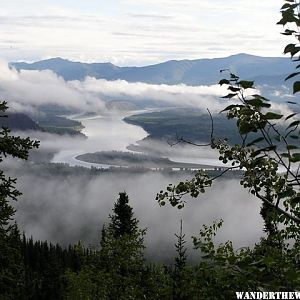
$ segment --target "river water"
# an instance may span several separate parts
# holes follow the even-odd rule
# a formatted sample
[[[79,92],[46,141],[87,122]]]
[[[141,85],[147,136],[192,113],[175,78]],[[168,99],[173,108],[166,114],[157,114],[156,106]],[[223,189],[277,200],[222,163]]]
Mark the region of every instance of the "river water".
[[[110,114],[111,115],[88,117],[73,116],[72,119],[80,121],[85,128],[81,131],[88,138],[84,140],[75,138],[62,149],[56,153],[52,161],[54,163],[66,163],[72,166],[78,166],[102,168],[108,168],[112,165],[104,164],[98,164],[81,161],[76,159],[78,155],[86,153],[91,153],[99,151],[130,151],[126,148],[130,145],[135,144],[149,135],[142,127],[123,122],[123,118],[130,114]],[[158,148],[166,151],[164,156],[174,161],[185,163],[192,163],[215,166],[224,166],[217,158],[217,153],[207,148],[203,149],[187,145],[174,147],[172,149],[166,142],[158,144],[150,143],[153,148],[153,154]],[[135,114],[146,111],[135,111],[130,113]]]
[[[141,127],[125,123],[122,119],[127,115],[122,115],[113,114],[106,116],[98,116],[85,118],[75,117],[73,119],[80,121],[84,127],[82,133],[88,137],[84,140],[80,139],[75,139],[73,143],[70,143],[70,149],[63,149],[56,154],[51,162],[58,163],[66,163],[72,166],[96,167],[101,168],[107,168],[111,165],[97,164],[85,162],[75,159],[78,155],[90,152],[105,151],[109,151],[113,150],[120,151],[127,151],[127,146],[131,144],[135,144],[135,142],[144,138],[148,135]]]

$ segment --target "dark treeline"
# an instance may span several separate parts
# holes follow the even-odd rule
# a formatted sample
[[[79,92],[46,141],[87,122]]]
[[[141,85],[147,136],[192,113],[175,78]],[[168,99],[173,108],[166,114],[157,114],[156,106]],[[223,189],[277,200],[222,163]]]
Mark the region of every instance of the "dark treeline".
[[[197,264],[189,265],[185,244],[186,240],[181,225],[179,233],[175,237],[175,247],[176,253],[173,266],[144,261],[144,237],[147,231],[138,227],[139,222],[134,216],[127,194],[123,192],[119,196],[115,204],[108,224],[103,226],[100,236],[99,246],[96,250],[85,247],[79,242],[66,248],[46,242],[36,241],[21,234],[16,224],[12,225],[5,235],[1,235],[0,260],[1,269],[0,276],[0,299],[79,299],[207,299],[234,299],[235,291],[272,290],[290,291],[296,289],[299,284],[300,265],[297,261],[293,251],[286,249],[274,239],[277,229],[266,219],[266,230],[268,237],[263,239],[252,250],[248,249],[238,252],[234,251],[230,242],[219,246],[215,246],[212,239],[222,222],[215,223],[211,226],[204,226],[200,233],[200,237],[194,239],[194,246],[204,254],[202,258]],[[265,218],[268,210],[265,206],[262,210],[262,214]]]
[[[67,248],[63,248],[59,245],[54,245],[48,242],[34,241],[25,237],[25,235],[21,236],[16,223],[10,230],[8,235],[1,240],[1,270],[0,291],[1,299],[61,299],[66,287],[66,281],[64,277],[66,270],[70,270],[77,272],[81,269],[83,262],[83,257],[89,257],[91,251],[86,249],[82,252],[77,251],[78,244]]]

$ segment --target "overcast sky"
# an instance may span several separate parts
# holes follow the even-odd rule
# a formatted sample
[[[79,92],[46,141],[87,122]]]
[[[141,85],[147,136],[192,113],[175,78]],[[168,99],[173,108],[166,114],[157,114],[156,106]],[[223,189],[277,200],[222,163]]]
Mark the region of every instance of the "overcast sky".
[[[72,60],[92,62],[104,62],[109,61],[118,65],[144,65],[174,59],[191,59],[211,57],[220,57],[243,52],[253,54],[265,56],[280,56],[288,39],[280,35],[281,28],[275,23],[280,19],[279,9],[283,2],[282,0],[153,0],[0,0],[0,57],[8,61],[33,61],[58,56]]]

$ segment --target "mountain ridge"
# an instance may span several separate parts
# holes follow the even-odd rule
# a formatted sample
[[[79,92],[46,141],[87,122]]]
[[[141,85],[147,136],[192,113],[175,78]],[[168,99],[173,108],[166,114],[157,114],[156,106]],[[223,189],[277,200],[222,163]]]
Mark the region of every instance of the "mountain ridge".
[[[293,72],[294,66],[289,58],[281,57],[264,57],[243,53],[231,55],[227,57],[197,59],[191,60],[187,59],[181,60],[171,60],[146,66],[122,67],[117,66],[109,62],[99,63],[85,63],[72,61],[58,57],[39,61],[32,63],[21,62],[19,63],[10,63],[10,67],[15,67],[18,71],[23,70],[50,70],[68,81],[73,80],[83,80],[88,76],[98,79],[115,80],[125,80],[129,82],[143,82],[151,84],[176,84],[183,83],[189,85],[207,84],[208,85],[215,84],[221,79],[220,69],[229,69],[242,78],[248,80],[258,78],[260,84],[264,84],[263,79],[267,77],[269,82],[272,76],[276,77],[280,76],[284,79],[285,76]]]

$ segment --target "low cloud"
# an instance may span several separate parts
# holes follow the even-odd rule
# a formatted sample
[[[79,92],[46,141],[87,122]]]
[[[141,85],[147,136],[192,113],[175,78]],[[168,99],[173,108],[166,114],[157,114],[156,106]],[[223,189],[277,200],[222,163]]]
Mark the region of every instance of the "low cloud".
[[[22,70],[19,72],[12,68],[10,68],[6,62],[0,60],[0,97],[3,99],[8,101],[11,108],[17,111],[33,111],[39,106],[49,104],[86,111],[86,110],[101,111],[104,109],[104,102],[98,97],[94,95],[80,91],[57,75],[50,71],[32,71]]]
[[[88,76],[83,82],[73,81],[72,83],[75,88],[83,92],[89,92],[104,98],[107,97],[121,100],[133,100],[142,104],[150,100],[155,101],[158,105],[161,104],[172,106],[185,107],[194,107],[205,110],[209,108],[214,111],[219,111],[224,107],[224,102],[219,98],[226,93],[226,89],[217,85],[207,86],[190,86],[183,84],[176,85],[156,84],[149,84],[140,82],[132,83],[122,80],[109,81],[102,79],[96,79]]]
[[[183,84],[174,85],[158,84],[150,84],[139,82],[130,83],[124,80],[118,80],[110,81],[103,79],[98,79],[91,77],[87,77],[82,81],[66,81],[51,71],[22,70],[20,71],[10,68],[6,62],[0,61],[0,98],[8,101],[12,110],[33,113],[42,105],[53,105],[76,110],[83,112],[87,111],[91,112],[102,113],[106,112],[105,102],[112,100],[120,100],[132,102],[143,107],[155,106],[184,107],[193,107],[204,111],[208,108],[213,112],[218,113],[229,103],[220,98],[228,93],[226,87],[217,85],[205,86],[191,86]],[[276,109],[284,112],[288,112],[287,105],[276,104]],[[252,91],[250,93],[259,93],[259,91]]]
[[[36,174],[22,165],[21,170],[15,167],[11,174],[18,173],[18,187],[24,193],[16,204],[17,212],[16,218],[21,228],[28,236],[32,235],[35,239],[39,239],[66,244],[82,240],[87,244],[98,245],[100,231],[103,224],[108,222],[108,215],[112,213],[113,205],[117,198],[119,192],[127,191],[136,216],[140,221],[141,228],[148,228],[146,237],[147,253],[159,257],[169,257],[169,251],[174,251],[174,233],[178,232],[180,220],[183,219],[184,231],[191,247],[190,236],[198,234],[202,224],[211,224],[213,220],[224,219],[225,223],[217,238],[220,243],[229,239],[234,241],[236,247],[243,247],[257,242],[262,234],[262,220],[259,214],[260,202],[245,191],[239,184],[239,180],[226,180],[217,182],[213,188],[197,199],[188,199],[186,207],[180,211],[169,206],[161,208],[155,200],[156,193],[167,186],[171,182],[175,183],[186,178],[186,174],[171,176],[158,173],[131,173],[127,175],[123,173],[105,173],[92,177],[86,174],[52,175],[44,167],[44,172]]]
[[[0,61],[0,95],[2,99],[8,99],[10,107],[16,111],[31,112],[35,111],[39,106],[50,104],[83,111],[103,112],[105,109],[105,100],[109,99],[133,101],[142,105],[146,100],[153,101],[158,105],[163,105],[185,107],[196,107],[204,110],[209,107],[212,111],[220,111],[224,105],[220,98],[227,91],[217,85],[209,86],[188,86],[184,84],[174,85],[160,85],[141,83],[130,83],[124,80],[107,81],[107,80],[88,77],[83,81],[71,81],[67,82],[62,78],[58,76],[51,71],[22,70],[18,72],[14,69],[9,67],[4,61]]]

